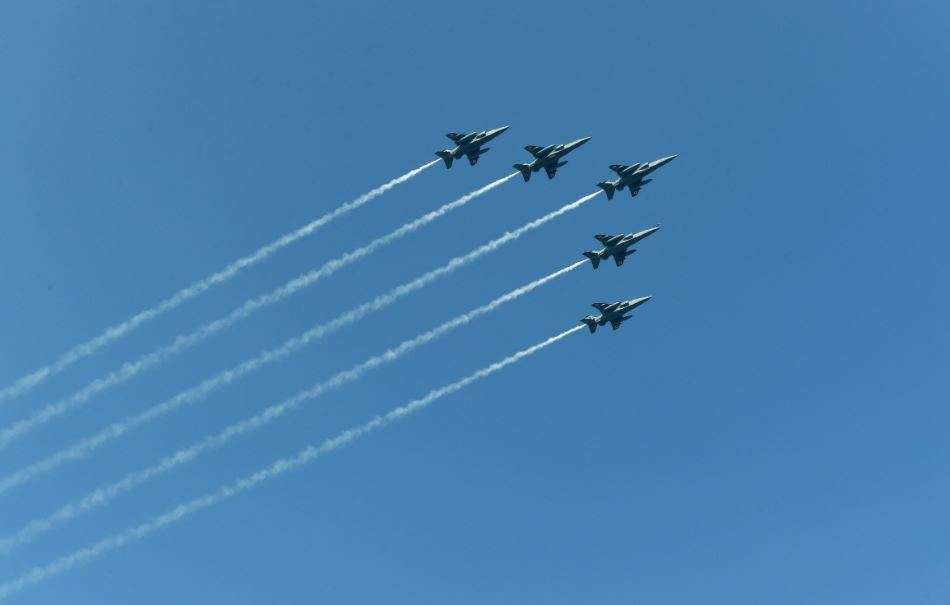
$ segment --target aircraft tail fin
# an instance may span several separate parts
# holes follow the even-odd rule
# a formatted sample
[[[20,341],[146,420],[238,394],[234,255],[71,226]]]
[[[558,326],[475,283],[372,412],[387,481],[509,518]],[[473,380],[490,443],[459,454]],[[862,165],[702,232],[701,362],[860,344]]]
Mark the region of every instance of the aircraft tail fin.
[[[436,155],[441,158],[442,158],[445,163],[447,169],[450,169],[452,165],[454,159],[453,155],[450,151],[446,150],[436,151]]]
[[[586,257],[592,262],[593,269],[597,269],[600,263],[600,257],[598,253],[591,251],[587,251],[582,253]]]
[[[596,319],[592,316],[585,316],[580,322],[586,324],[591,334],[595,333],[598,324]]]
[[[613,198],[616,188],[610,181],[604,181],[597,184],[599,188],[603,189],[607,196],[608,200],[610,200]]]
[[[529,181],[531,173],[531,169],[530,165],[518,163],[513,165],[514,168],[518,169],[521,173],[525,182]]]

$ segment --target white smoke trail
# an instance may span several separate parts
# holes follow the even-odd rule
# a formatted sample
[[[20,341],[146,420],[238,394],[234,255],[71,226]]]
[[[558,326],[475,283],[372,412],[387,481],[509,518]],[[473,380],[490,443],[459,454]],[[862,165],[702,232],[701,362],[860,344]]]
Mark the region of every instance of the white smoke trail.
[[[464,255],[453,258],[444,265],[411,281],[395,287],[372,300],[343,313],[329,322],[318,325],[276,347],[202,382],[198,385],[144,411],[108,426],[96,433],[0,479],[0,494],[54,469],[64,463],[90,455],[97,448],[139,426],[163,416],[184,405],[199,401],[213,391],[267,364],[280,360],[316,340],[387,306],[409,294],[489,253],[592,199],[597,194],[591,194],[504,234]],[[4,542],[0,541],[0,552],[4,551]]]
[[[581,260],[509,292],[488,303],[456,317],[361,363],[305,390],[278,404],[271,405],[255,415],[233,424],[218,433],[165,457],[152,466],[130,473],[120,480],[92,491],[81,499],[65,505],[47,517],[31,521],[14,534],[0,541],[0,552],[8,553],[14,548],[30,541],[38,535],[93,509],[105,505],[119,495],[197,458],[204,453],[271,422],[326,392],[356,380],[368,371],[393,361],[421,346],[559,277],[585,264],[587,260]]]
[[[438,163],[436,159],[412,170],[344,204],[303,226],[258,249],[251,254],[234,261],[215,274],[195,282],[154,306],[140,312],[122,323],[111,326],[99,335],[68,350],[53,362],[22,377],[7,387],[0,389],[0,402],[23,395],[47,378],[60,372],[77,361],[90,355],[104,346],[130,333],[142,324],[155,318],[213,287],[229,280],[243,270],[264,260],[279,250],[309,235],[339,217],[362,206]]]
[[[48,405],[28,417],[15,422],[0,431],[0,450],[28,432],[73,408],[85,403],[96,394],[125,381],[244,319],[261,309],[276,303],[321,279],[328,277],[340,269],[415,231],[440,217],[513,178],[518,173],[512,173],[440,207],[363,246],[340,257],[327,262],[321,267],[296,277],[270,293],[250,299],[227,315],[203,325],[191,333],[178,336],[172,343],[145,355],[133,362],[126,362],[121,368],[93,381],[69,397]]]
[[[322,442],[303,449],[295,456],[279,459],[268,466],[203,496],[191,500],[145,522],[88,546],[43,566],[36,567],[18,578],[0,585],[0,599],[5,599],[31,585],[39,583],[86,563],[108,552],[142,539],[197,512],[211,507],[258,486],[271,479],[298,468],[377,430],[420,411],[434,402],[531,355],[582,329],[584,326],[577,326],[481,369],[458,381],[431,391],[423,397],[412,401],[364,424],[350,429]]]

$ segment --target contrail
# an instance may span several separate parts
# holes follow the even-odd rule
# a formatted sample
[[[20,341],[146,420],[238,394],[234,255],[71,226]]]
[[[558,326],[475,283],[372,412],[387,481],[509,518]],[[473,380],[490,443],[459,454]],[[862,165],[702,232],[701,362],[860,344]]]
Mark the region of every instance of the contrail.
[[[30,541],[36,536],[86,512],[106,504],[119,495],[197,458],[205,452],[221,446],[240,436],[264,426],[326,392],[356,380],[368,371],[384,365],[445,334],[585,264],[587,260],[581,260],[509,292],[486,304],[460,315],[391,348],[294,395],[281,403],[272,405],[255,415],[233,424],[219,432],[162,459],[154,465],[133,472],[113,483],[94,490],[81,499],[65,505],[47,517],[31,521],[16,533],[0,541],[0,552],[8,553],[14,548]]]
[[[172,343],[140,357],[137,361],[127,363],[103,377],[93,381],[69,397],[48,405],[27,418],[17,421],[0,431],[0,450],[24,434],[73,408],[86,402],[94,395],[115,385],[126,381],[147,369],[192,346],[246,318],[261,309],[276,303],[342,268],[415,231],[440,217],[513,178],[518,173],[512,173],[440,207],[359,248],[326,263],[318,269],[312,270],[293,279],[270,293],[250,299],[227,315],[205,324],[189,334],[179,335]]]
[[[60,372],[77,361],[90,355],[102,347],[130,333],[144,323],[154,319],[190,299],[217,285],[228,281],[244,269],[264,260],[279,250],[309,235],[339,217],[362,206],[438,163],[436,159],[412,170],[344,204],[290,233],[284,235],[254,252],[231,263],[215,274],[195,282],[154,306],[140,312],[122,323],[111,326],[99,335],[68,350],[53,362],[22,377],[0,391],[0,402],[23,395],[47,378]]]
[[[455,257],[444,265],[408,282],[395,287],[385,293],[301,334],[286,341],[280,346],[264,352],[229,369],[142,412],[110,425],[96,433],[0,479],[0,494],[54,469],[68,461],[86,457],[99,447],[137,427],[163,416],[184,405],[199,401],[215,390],[269,363],[278,361],[316,340],[321,338],[393,303],[401,298],[466,265],[575,208],[595,197],[595,192],[504,234],[464,255]],[[0,553],[4,550],[0,540]]]
[[[43,566],[36,567],[19,577],[0,585],[0,599],[5,599],[31,585],[39,583],[86,563],[106,553],[142,539],[193,514],[228,500],[288,471],[294,470],[377,430],[422,410],[434,402],[535,353],[582,329],[584,326],[577,326],[536,344],[477,371],[460,380],[431,391],[422,397],[374,418],[368,422],[345,431],[317,445],[308,446],[294,456],[279,459],[268,466],[205,495],[176,506],[165,513],[72,553]]]

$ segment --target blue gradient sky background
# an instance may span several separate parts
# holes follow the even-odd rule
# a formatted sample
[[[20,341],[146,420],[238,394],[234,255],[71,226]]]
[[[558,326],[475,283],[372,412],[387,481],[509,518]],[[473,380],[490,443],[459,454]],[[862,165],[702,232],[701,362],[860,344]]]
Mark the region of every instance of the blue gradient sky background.
[[[131,411],[136,411],[581,195],[610,174],[605,166],[681,153],[635,201],[600,199],[395,306],[120,442],[2,498],[2,534],[75,497],[454,315],[580,258],[595,233],[664,226],[622,270],[584,268],[226,448],[0,560],[4,580],[152,515],[573,325],[592,301],[655,294],[620,332],[577,335],[392,429],[11,600],[23,603],[260,603],[264,602],[525,603],[945,603],[950,601],[948,423],[947,108],[950,104],[946,3],[496,3],[221,3],[18,3],[1,7],[0,282],[0,381],[5,385],[70,347],[292,228],[431,158],[448,131],[513,125],[476,167],[435,168],[266,263],[141,330],[0,410],[4,424],[313,266],[508,172],[528,143],[543,145],[592,134],[555,180],[513,181],[410,238],[269,310],[35,433],[1,454],[3,475]]]

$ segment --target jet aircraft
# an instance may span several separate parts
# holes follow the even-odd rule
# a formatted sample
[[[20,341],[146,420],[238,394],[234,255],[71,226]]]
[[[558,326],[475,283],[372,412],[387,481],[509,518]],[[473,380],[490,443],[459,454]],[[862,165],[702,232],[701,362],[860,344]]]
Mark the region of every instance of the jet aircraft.
[[[632,255],[636,250],[627,248],[643,239],[656,232],[660,227],[656,226],[631,234],[608,235],[598,234],[594,237],[605,247],[599,251],[588,251],[581,253],[590,260],[594,269],[598,268],[600,262],[612,256],[618,267],[622,265],[626,257]]]
[[[581,319],[581,323],[586,324],[592,334],[596,331],[597,326],[604,326],[609,322],[614,330],[618,329],[622,323],[631,317],[628,313],[649,300],[652,296],[645,296],[640,298],[612,303],[593,303],[593,306],[601,312],[600,316],[589,315]]]
[[[481,155],[490,149],[482,146],[506,131],[510,126],[504,126],[499,128],[486,131],[477,131],[465,134],[450,132],[446,136],[456,144],[456,148],[437,151],[436,155],[443,159],[447,169],[451,167],[454,160],[459,159],[464,155],[468,158],[470,165],[475,165]]]
[[[543,168],[549,179],[553,179],[558,168],[568,163],[560,159],[578,147],[589,141],[591,137],[586,137],[564,144],[559,144],[542,147],[534,145],[529,145],[524,148],[535,158],[530,164],[519,163],[514,165],[521,173],[525,182],[529,181],[532,172],[537,172]]]
[[[616,190],[622,190],[627,186],[632,198],[638,194],[642,186],[652,181],[652,179],[643,178],[654,171],[675,159],[678,155],[672,155],[649,162],[637,163],[630,165],[616,164],[608,167],[619,175],[615,181],[603,181],[597,184],[607,195],[608,199],[612,199]]]

